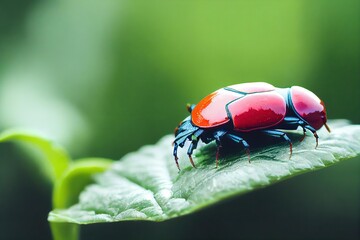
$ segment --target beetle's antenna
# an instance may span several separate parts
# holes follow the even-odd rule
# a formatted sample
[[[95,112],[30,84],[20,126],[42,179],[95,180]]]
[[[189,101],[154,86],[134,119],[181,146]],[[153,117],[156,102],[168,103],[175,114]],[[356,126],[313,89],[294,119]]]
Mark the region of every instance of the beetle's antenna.
[[[195,104],[191,104],[189,102],[186,106],[187,110],[191,113],[193,109],[194,109],[196,105]]]
[[[331,131],[329,127],[325,122],[324,125],[328,132],[330,133]]]

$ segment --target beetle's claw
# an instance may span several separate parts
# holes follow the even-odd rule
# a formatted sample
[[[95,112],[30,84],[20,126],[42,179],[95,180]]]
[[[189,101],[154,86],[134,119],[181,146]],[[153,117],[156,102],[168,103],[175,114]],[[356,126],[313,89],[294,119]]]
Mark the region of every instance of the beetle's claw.
[[[217,146],[216,157],[216,168],[218,168],[219,162],[220,148],[223,146],[219,145]]]
[[[250,151],[249,148],[245,148],[246,153],[248,157],[248,162],[251,163]]]
[[[189,155],[189,159],[191,163],[191,164],[195,169],[196,167],[193,160],[191,155],[189,153],[188,157]]]
[[[319,138],[316,132],[313,133],[313,134],[316,139],[316,143],[315,150],[318,146],[318,138]]]
[[[306,130],[307,129],[303,128],[303,135],[301,139],[300,140],[301,143],[305,138],[306,136]]]
[[[175,162],[177,167],[179,171],[181,170],[178,162],[178,158],[179,157],[175,156]]]

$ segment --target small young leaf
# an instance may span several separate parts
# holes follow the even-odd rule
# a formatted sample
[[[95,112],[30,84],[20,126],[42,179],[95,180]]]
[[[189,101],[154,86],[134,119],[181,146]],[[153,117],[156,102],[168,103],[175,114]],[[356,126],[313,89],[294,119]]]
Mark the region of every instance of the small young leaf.
[[[34,151],[39,154],[33,158],[36,162],[41,171],[45,176],[53,182],[60,177],[68,166],[70,162],[70,158],[66,151],[59,145],[49,140],[39,136],[38,135],[24,130],[18,130],[12,129],[5,131],[0,134],[0,142],[13,141],[29,144]]]
[[[62,176],[55,184],[53,194],[53,208],[65,208],[70,206],[74,204],[78,201],[78,197],[80,193],[84,188],[84,187],[92,182],[92,175],[96,173],[102,172],[108,169],[113,161],[108,159],[96,158],[86,158],[77,160],[70,164],[70,167],[66,170]]]
[[[55,184],[53,194],[53,208],[64,208],[69,207],[77,202],[80,193],[84,188],[87,185],[93,182],[92,176],[96,173],[102,172],[108,169],[113,162],[112,160],[100,158],[86,158],[77,160],[70,164],[70,167],[64,172],[62,176]],[[79,231],[79,226],[75,224],[71,223],[63,223],[51,222],[50,224],[54,240],[70,239],[78,239]]]
[[[267,145],[251,151],[251,163],[249,163],[247,155],[240,151],[223,149],[219,167],[215,169],[215,155],[216,147],[212,144],[202,147],[195,158],[198,168],[192,168],[188,163],[185,149],[180,152],[181,172],[179,173],[174,163],[171,144],[173,136],[166,136],[153,146],[145,146],[137,152],[128,154],[120,161],[113,164],[111,169],[96,177],[96,183],[88,186],[81,194],[79,203],[67,209],[56,209],[49,214],[49,221],[56,222],[67,222],[81,224],[130,220],[142,220],[161,221],[190,213],[229,197],[245,193],[296,175],[329,166],[341,160],[353,157],[360,153],[360,125],[350,125],[345,121],[330,121],[329,124],[332,130],[330,134],[323,130],[319,131],[319,147],[315,149],[315,139],[309,135],[301,142],[293,137],[293,155],[289,160],[289,146],[285,144]]]

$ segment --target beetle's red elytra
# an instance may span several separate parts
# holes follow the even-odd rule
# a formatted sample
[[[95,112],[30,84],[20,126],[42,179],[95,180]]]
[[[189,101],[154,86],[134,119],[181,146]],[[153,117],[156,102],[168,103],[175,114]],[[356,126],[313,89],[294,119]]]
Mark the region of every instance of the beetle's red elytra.
[[[243,136],[246,132],[262,133],[273,137],[282,138],[288,142],[290,147],[290,158],[292,153],[292,143],[290,139],[281,129],[288,130],[295,130],[300,126],[303,130],[303,138],[307,129],[312,132],[316,140],[316,148],[318,145],[318,136],[316,132],[324,125],[330,133],[330,128],[326,125],[327,119],[325,104],[314,93],[302,87],[296,86],[288,88],[277,88],[270,84],[263,82],[252,82],[233,85],[220,89],[210,94],[204,98],[196,105],[189,105],[188,109],[190,116],[183,120],[175,130],[175,136],[173,153],[177,167],[180,169],[178,162],[177,152],[178,146],[183,147],[186,141],[191,141],[190,145],[187,152],[192,166],[195,167],[192,157],[192,153],[196,148],[199,140],[205,143],[209,143],[215,141],[217,145],[216,162],[216,166],[218,166],[218,161],[219,151],[222,141],[226,138],[242,145],[249,155],[249,145],[246,141]]]

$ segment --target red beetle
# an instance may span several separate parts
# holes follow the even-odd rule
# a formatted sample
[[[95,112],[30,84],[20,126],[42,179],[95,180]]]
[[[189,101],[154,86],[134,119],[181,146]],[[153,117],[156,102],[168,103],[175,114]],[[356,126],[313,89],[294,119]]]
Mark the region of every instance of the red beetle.
[[[330,133],[330,129],[326,124],[327,119],[325,105],[315,94],[308,90],[298,86],[294,86],[290,88],[277,88],[270,84],[262,82],[255,82],[232,85],[218,90],[205,97],[196,105],[189,105],[188,109],[191,114],[183,121],[179,125],[175,130],[175,135],[173,155],[177,166],[180,170],[178,162],[177,152],[178,146],[183,147],[187,140],[191,141],[190,145],[187,152],[192,166],[195,167],[192,157],[193,150],[196,149],[199,140],[208,143],[215,140],[217,145],[216,162],[216,166],[218,166],[219,151],[223,139],[229,139],[242,145],[249,155],[249,145],[243,137],[244,133],[253,132],[259,132],[271,136],[284,139],[290,144],[290,158],[292,153],[292,143],[289,137],[283,132],[277,129],[296,130],[299,126],[303,128],[304,138],[306,129],[312,132],[316,140],[316,148],[318,144],[318,136],[316,131],[324,125]]]

